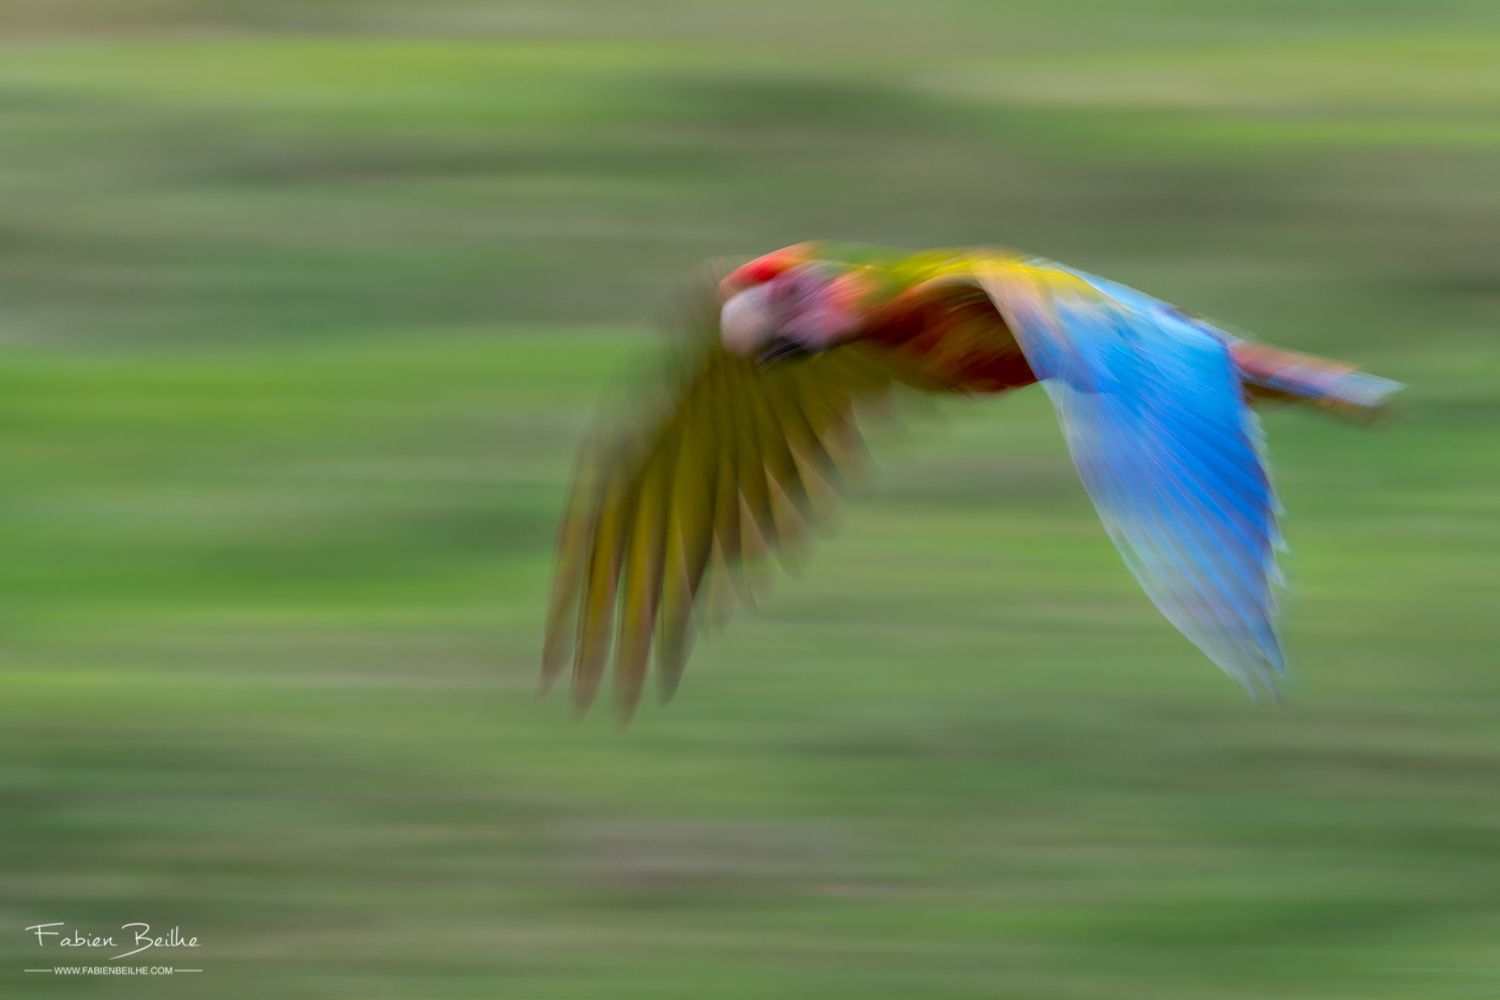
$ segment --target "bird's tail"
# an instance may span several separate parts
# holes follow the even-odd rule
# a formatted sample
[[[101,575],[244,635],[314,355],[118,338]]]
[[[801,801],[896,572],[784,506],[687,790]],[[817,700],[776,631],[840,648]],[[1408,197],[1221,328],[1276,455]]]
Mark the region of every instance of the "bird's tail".
[[[1367,421],[1377,418],[1388,409],[1391,397],[1404,387],[1401,383],[1365,372],[1342,362],[1237,339],[1231,346],[1231,353],[1241,379],[1252,398],[1285,400],[1306,403],[1348,419]]]

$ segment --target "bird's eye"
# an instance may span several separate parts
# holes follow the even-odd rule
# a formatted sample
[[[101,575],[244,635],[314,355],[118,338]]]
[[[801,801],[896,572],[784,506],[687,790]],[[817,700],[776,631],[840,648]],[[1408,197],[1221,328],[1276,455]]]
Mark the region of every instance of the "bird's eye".
[[[820,292],[825,282],[821,275],[805,268],[788,272],[777,283],[773,296],[773,306],[778,316],[784,319],[796,316],[816,303]]]

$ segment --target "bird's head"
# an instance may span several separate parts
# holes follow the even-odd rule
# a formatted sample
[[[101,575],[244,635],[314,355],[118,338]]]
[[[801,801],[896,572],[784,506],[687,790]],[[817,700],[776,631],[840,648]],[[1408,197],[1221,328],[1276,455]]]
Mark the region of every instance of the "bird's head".
[[[861,319],[859,305],[863,285],[857,275],[822,261],[799,259],[788,250],[748,264],[724,281],[720,328],[723,345],[732,354],[753,359],[758,366],[817,353],[847,341],[857,333]]]

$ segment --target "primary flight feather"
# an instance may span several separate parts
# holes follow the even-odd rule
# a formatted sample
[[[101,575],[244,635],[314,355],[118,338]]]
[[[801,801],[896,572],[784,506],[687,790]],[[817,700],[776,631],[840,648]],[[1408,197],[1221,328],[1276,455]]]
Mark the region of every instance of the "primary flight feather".
[[[1171,623],[1247,690],[1274,694],[1284,663],[1274,624],[1276,501],[1264,463],[1252,400],[1289,399],[1353,417],[1377,413],[1401,385],[1343,364],[1245,341],[1136,290],[1045,260],[999,250],[949,250],[912,253],[806,242],[706,279],[683,302],[682,339],[660,397],[645,403],[645,416],[601,429],[586,443],[561,527],[543,658],[544,690],[571,666],[574,703],[581,712],[593,701],[612,659],[616,704],[627,719],[640,699],[654,647],[662,697],[675,693],[701,613],[753,598],[756,557],[793,546],[825,509],[862,451],[857,421],[902,386],[935,393],[994,394],[1040,382],[1054,402],[1076,467],[1108,533],[1147,594]]]

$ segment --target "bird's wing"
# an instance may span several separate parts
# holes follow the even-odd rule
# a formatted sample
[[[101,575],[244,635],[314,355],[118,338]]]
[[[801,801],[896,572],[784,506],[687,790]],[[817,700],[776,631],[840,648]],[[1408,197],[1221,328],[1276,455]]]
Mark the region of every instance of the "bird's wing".
[[[1248,407],[1227,346],[1215,330],[1140,292],[1042,261],[1011,261],[977,266],[977,273],[1054,402],[1075,464],[1109,534],[1145,591],[1169,620],[1221,668],[1255,695],[1261,690],[1276,696],[1276,676],[1285,666],[1273,622],[1277,503],[1261,454],[1258,422]]]
[[[606,426],[584,449],[558,537],[556,565],[543,658],[543,688],[548,690],[571,663],[574,705],[581,711],[590,705],[613,657],[617,706],[627,719],[639,701],[654,644],[662,699],[670,698],[678,684],[696,624],[694,610],[706,592],[722,584],[747,596],[739,567],[772,550],[792,546],[824,509],[862,452],[856,419],[864,407],[889,394],[893,380],[869,349],[852,344],[800,360],[760,369],[720,347],[714,275],[707,274],[690,295],[680,323],[684,334],[671,370],[652,384],[660,399],[637,401],[624,427]]]

